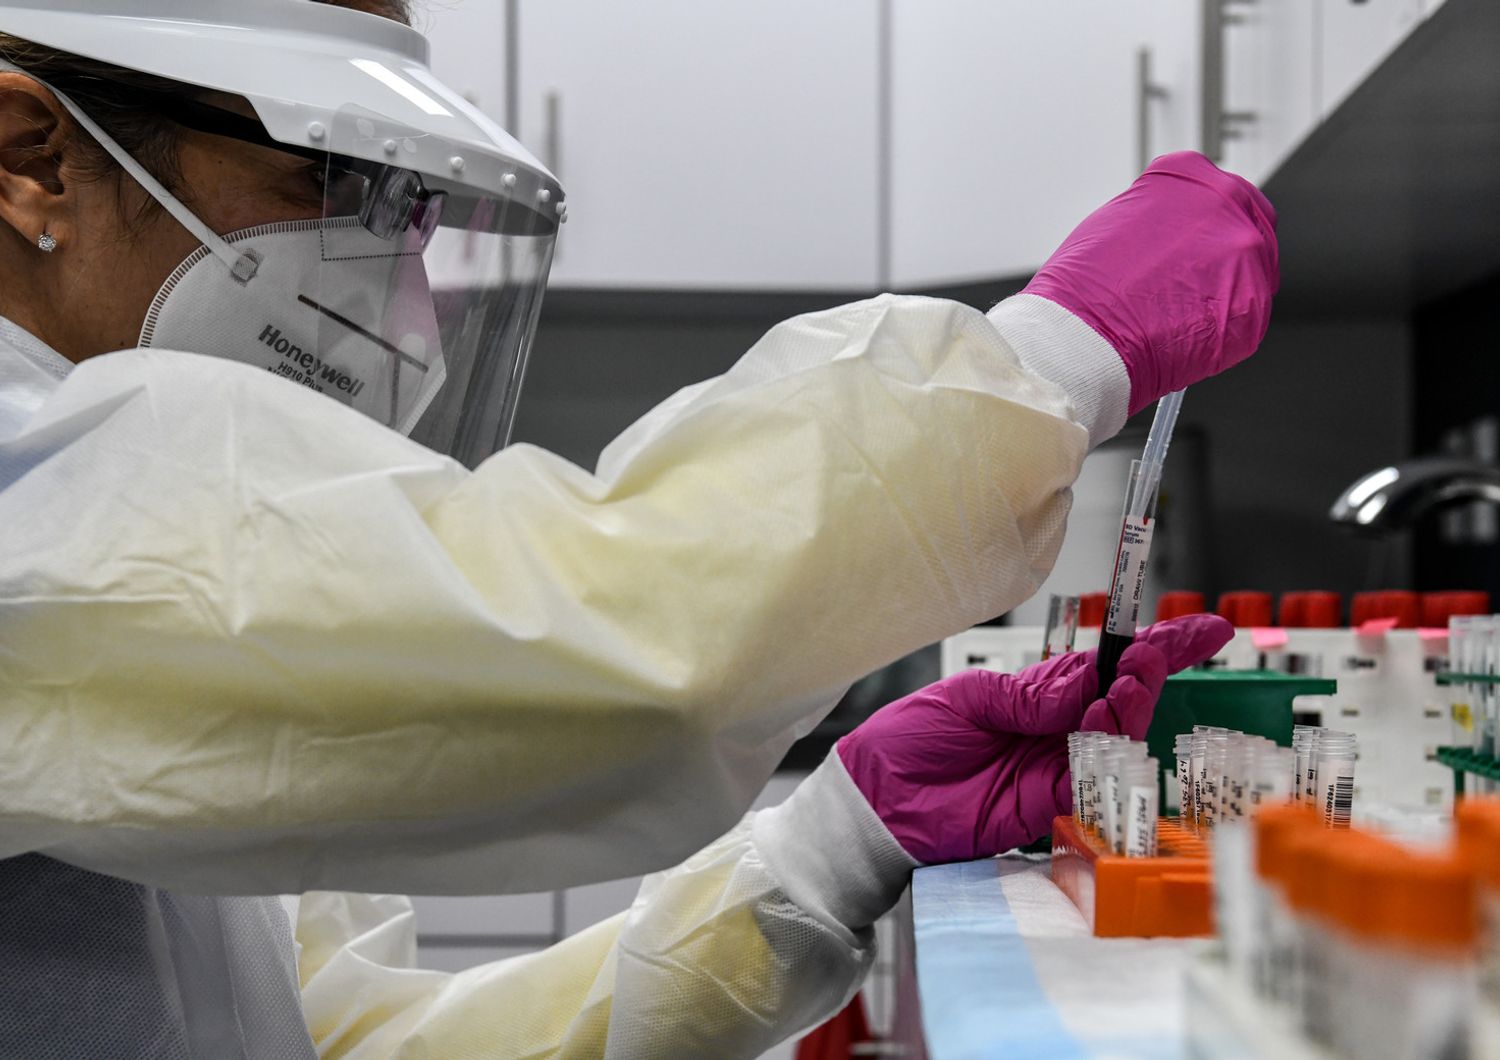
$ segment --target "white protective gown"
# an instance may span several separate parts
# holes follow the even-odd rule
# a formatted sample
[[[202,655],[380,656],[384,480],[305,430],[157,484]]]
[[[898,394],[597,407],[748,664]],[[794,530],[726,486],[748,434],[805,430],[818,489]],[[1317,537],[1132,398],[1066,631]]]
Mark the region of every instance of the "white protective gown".
[[[0,1034],[54,1032],[26,1055],[137,1055],[87,1049],[139,1023],[157,1044],[139,1055],[299,1056],[275,1036],[297,1021],[296,984],[308,1027],[294,1049],[349,1056],[749,1056],[837,1008],[869,964],[869,923],[895,898],[911,865],[832,759],[785,806],[734,823],[786,750],[865,671],[1015,605],[1033,591],[1053,563],[1082,456],[1123,423],[1129,385],[1118,357],[1076,317],[1024,295],[985,315],[948,301],[887,296],[779,324],[728,373],[673,396],[614,441],[592,474],[526,445],[506,449],[473,473],[319,396],[247,367],[189,354],[137,350],[93,359],[73,370],[14,326],[0,329],[0,858],[0,892],[30,897],[43,928],[11,936],[13,953],[46,953],[54,1006],[4,1004]],[[632,911],[545,952],[454,976],[415,970],[410,906],[398,898],[319,893],[292,904],[299,962],[276,900],[186,896],[325,891],[526,892],[657,870],[692,856],[646,883]],[[86,933],[61,931],[43,908],[61,887],[79,911],[138,909],[110,978]],[[88,1037],[89,1011],[116,1021],[108,1038]],[[128,997],[86,1004],[107,986]]]

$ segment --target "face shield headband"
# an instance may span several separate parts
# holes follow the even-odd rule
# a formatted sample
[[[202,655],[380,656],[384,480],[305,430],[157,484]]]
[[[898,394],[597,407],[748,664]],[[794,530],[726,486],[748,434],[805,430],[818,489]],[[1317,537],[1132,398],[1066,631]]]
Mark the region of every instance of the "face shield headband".
[[[333,398],[473,467],[507,442],[550,265],[557,225],[505,199],[460,186],[432,189],[416,171],[281,143],[271,138],[255,120],[195,101],[158,99],[161,116],[185,127],[308,159],[323,175],[323,215],[277,222],[218,236],[62,93],[56,93],[70,113],[154,200],[203,244],[169,276],[148,310],[139,345],[207,354],[252,364]],[[340,133],[382,135],[379,118],[351,109]]]
[[[373,236],[393,241],[410,230],[416,229],[425,248],[438,226],[446,193],[428,191],[420,175],[411,170],[284,144],[272,138],[258,121],[224,109],[189,99],[153,94],[149,97],[156,113],[183,127],[307,159],[313,164],[328,166],[326,186],[340,197],[337,204],[350,211]]]

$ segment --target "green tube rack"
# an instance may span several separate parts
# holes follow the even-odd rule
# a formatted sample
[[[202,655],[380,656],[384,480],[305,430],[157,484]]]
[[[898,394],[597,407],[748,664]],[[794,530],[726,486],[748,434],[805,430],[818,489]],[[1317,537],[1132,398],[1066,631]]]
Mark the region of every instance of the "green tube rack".
[[[1455,796],[1461,798],[1466,794],[1466,777],[1470,775],[1492,781],[1500,781],[1500,758],[1480,753],[1466,747],[1445,746],[1436,748],[1434,759],[1454,772]]]
[[[1461,798],[1466,792],[1466,777],[1470,775],[1490,781],[1500,781],[1500,758],[1474,751],[1471,747],[1444,746],[1436,748],[1433,758],[1454,772],[1455,796]],[[1500,684],[1500,675],[1484,673],[1467,673],[1441,672],[1436,675],[1436,683],[1441,686],[1489,685]]]

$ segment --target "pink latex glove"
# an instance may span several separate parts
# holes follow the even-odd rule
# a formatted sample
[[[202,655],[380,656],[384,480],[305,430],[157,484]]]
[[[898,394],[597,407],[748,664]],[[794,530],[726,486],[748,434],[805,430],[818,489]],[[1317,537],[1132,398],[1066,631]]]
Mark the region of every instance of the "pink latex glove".
[[[1069,653],[1011,675],[975,669],[950,677],[886,706],[837,743],[836,751],[855,785],[908,855],[927,864],[987,857],[1020,846],[1049,833],[1053,818],[1073,811],[1066,734],[1075,730],[1111,732],[1143,739],[1167,675],[1208,660],[1233,637],[1233,625],[1217,615],[1198,614],[1167,621],[1143,630],[1120,658],[1116,679],[1104,699],[1096,700],[1095,652]]]
[[[1158,157],[1128,189],[1088,216],[1067,238],[1022,292],[1051,300],[1083,320],[1113,347],[1124,363],[1131,385],[1129,412],[1133,414],[1163,395],[1225,370],[1253,353],[1265,335],[1279,275],[1275,211],[1262,193],[1243,178],[1224,172],[1197,152],[1180,152]]]

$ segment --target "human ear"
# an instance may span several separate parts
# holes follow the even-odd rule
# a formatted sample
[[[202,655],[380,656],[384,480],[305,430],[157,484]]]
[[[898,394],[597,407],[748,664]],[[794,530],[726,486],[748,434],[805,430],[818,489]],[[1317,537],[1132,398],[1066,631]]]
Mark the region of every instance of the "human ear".
[[[35,247],[45,232],[60,244],[66,244],[71,233],[65,208],[69,197],[62,164],[67,130],[71,125],[55,96],[48,89],[23,74],[0,73],[0,219],[28,245]]]

